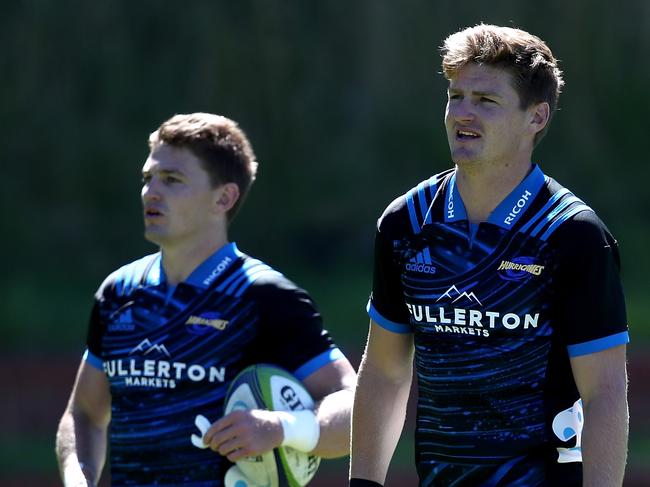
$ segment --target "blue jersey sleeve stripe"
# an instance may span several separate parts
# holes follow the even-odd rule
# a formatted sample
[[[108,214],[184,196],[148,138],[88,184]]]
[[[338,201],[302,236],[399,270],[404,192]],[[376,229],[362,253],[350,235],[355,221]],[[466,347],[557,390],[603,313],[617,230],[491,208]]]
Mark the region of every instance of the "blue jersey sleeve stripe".
[[[420,208],[420,212],[424,220],[426,217],[428,208],[426,194],[426,186],[427,182],[424,181],[419,184],[417,188],[418,200]]]
[[[494,474],[487,481],[482,487],[494,487],[498,485],[501,481],[512,469],[515,465],[527,457],[525,456],[519,456],[501,465]],[[470,470],[469,474],[473,473]]]
[[[235,295],[240,291],[236,290],[242,286],[246,287],[256,279],[260,273],[272,270],[270,267],[258,261],[257,265],[249,267],[225,292],[226,294]]]
[[[247,269],[253,266],[261,263],[260,261],[255,259],[251,259],[244,262],[240,268],[233,272],[233,274],[224,280],[217,288],[218,292],[223,292],[233,281],[241,277],[245,273]]]
[[[549,208],[557,202],[562,197],[570,192],[567,188],[563,188],[551,197],[543,207],[520,229],[521,232],[525,232],[543,216],[547,212]]]
[[[566,212],[558,217],[544,233],[540,238],[545,241],[561,224],[579,212],[591,210],[591,208],[585,205],[579,205]]]
[[[367,311],[370,318],[383,328],[387,330],[395,333],[404,334],[412,332],[411,326],[408,324],[399,323],[391,321],[383,317],[374,307],[369,300],[367,307]]]
[[[221,283],[217,288],[218,292],[223,292],[227,286],[229,286],[233,281],[234,280],[240,276],[243,271],[241,268],[240,269],[236,271],[230,276]]]
[[[616,334],[582,343],[573,345],[568,345],[567,349],[570,357],[575,357],[597,352],[620,345],[629,343],[629,334],[627,330]]]
[[[266,268],[258,271],[254,274],[248,276],[247,275],[248,279],[240,288],[235,294],[235,297],[241,297],[244,292],[258,279],[265,276],[269,276],[282,277],[282,274],[270,268]]]
[[[243,264],[241,268],[239,269],[226,279],[223,283],[218,286],[217,291],[224,292],[231,294],[245,279],[248,274],[254,271],[254,269],[261,265],[265,265],[260,260],[252,259]]]
[[[337,348],[332,348],[320,354],[307,362],[292,373],[300,380],[303,380],[310,375],[324,366],[337,360],[345,357],[341,350]]]
[[[554,219],[566,208],[573,203],[583,203],[580,199],[573,195],[566,198],[544,218],[540,222],[532,231],[530,235],[535,236],[540,232],[543,227]]]
[[[415,205],[413,197],[413,192],[412,190],[407,193],[406,199],[410,220],[412,227],[414,233],[416,234],[420,232],[420,226],[418,222]]]
[[[103,371],[103,362],[100,358],[93,354],[87,349],[86,350],[83,355],[83,360],[84,360],[90,365],[97,369]]]
[[[424,224],[431,224],[432,222],[431,211],[435,197],[437,188],[437,184],[438,180],[436,176],[432,176],[428,181],[429,192],[430,196],[431,202],[426,211],[423,211],[424,219]]]
[[[437,185],[439,180],[438,176],[433,175],[429,180],[429,189],[431,200],[434,200],[437,190]]]

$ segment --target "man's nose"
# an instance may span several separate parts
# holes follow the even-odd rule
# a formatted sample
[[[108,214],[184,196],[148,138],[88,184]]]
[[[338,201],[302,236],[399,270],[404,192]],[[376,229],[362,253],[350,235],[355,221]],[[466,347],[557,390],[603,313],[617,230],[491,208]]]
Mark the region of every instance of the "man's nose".
[[[160,199],[159,184],[155,178],[153,178],[143,184],[142,191],[141,193],[143,201],[151,201],[155,200]]]
[[[474,120],[475,116],[475,108],[473,104],[467,98],[451,105],[450,108],[450,114],[454,121],[461,122],[468,122]]]

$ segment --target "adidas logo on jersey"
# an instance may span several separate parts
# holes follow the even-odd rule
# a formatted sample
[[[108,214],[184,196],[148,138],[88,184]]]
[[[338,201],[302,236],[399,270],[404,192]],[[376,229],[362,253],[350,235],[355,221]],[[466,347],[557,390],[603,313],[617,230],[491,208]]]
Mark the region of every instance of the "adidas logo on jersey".
[[[110,314],[109,317],[108,331],[113,332],[124,332],[133,331],[135,327],[131,306],[135,305],[135,301],[129,301]]]
[[[419,252],[406,263],[405,267],[407,271],[430,274],[436,274],[436,268],[433,264],[428,247]]]

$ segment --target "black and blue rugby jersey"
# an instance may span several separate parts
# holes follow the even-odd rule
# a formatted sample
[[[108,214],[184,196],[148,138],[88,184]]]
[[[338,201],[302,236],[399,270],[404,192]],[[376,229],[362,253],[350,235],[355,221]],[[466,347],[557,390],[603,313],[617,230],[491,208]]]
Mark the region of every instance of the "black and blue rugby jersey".
[[[417,409],[416,462],[422,486],[581,485],[581,451],[582,408],[568,359],[629,342],[624,302],[619,275],[619,257],[616,241],[590,208],[534,165],[530,173],[493,212],[486,223],[470,224],[455,182],[455,170],[449,170],[424,181],[390,205],[379,220],[375,246],[374,284],[368,307],[369,316],[379,325],[396,333],[413,333],[419,396]]]
[[[152,485],[221,486],[230,462],[213,451],[194,447],[190,439],[192,434],[200,434],[193,421],[199,413],[214,421],[223,415],[223,400],[229,384],[240,370],[255,363],[272,363],[285,368],[301,379],[342,356],[322,326],[321,318],[308,294],[267,265],[242,253],[231,243],[222,248],[197,268],[186,281],[172,288],[166,283],[159,253],[145,257],[120,269],[109,276],[97,292],[88,335],[86,361],[106,372],[111,390],[110,458],[112,485]]]

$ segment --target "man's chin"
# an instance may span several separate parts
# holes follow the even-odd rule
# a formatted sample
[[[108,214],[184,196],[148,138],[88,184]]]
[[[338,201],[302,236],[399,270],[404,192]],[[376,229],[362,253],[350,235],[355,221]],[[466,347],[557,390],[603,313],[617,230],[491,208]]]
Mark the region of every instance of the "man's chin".
[[[161,246],[163,241],[164,241],[164,236],[159,233],[161,232],[156,232],[149,229],[145,229],[144,236],[145,239],[151,243],[152,243],[158,246]]]
[[[452,161],[457,165],[462,167],[473,166],[478,163],[478,158],[472,155],[466,154],[453,154],[452,157]]]

